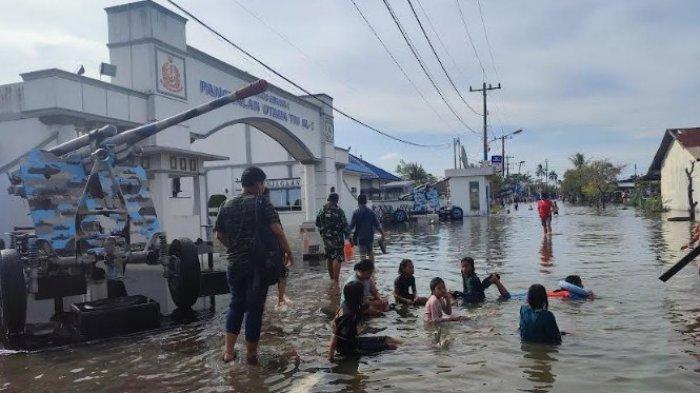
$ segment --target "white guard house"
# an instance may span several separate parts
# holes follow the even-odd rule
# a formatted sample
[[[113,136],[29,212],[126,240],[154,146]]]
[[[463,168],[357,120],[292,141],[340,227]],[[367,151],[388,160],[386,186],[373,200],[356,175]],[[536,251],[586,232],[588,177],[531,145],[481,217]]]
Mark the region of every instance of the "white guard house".
[[[272,85],[267,92],[241,102],[224,107],[159,133],[143,142],[142,164],[147,171],[151,190],[161,224],[171,237],[204,238],[207,224],[207,200],[216,195],[229,197],[240,192],[240,174],[246,166],[257,165],[267,172],[273,203],[277,206],[285,226],[296,230],[302,223],[311,221],[331,190],[341,193],[346,211],[353,208],[355,203],[342,174],[348,162],[348,151],[334,147],[334,121],[331,110],[332,98],[324,94],[313,96],[297,96]],[[117,70],[110,83],[55,69],[43,70],[21,74],[22,82],[0,86],[0,173],[12,171],[28,151],[35,148],[46,148],[71,139],[89,130],[108,124],[116,125],[120,131],[181,112],[244,86],[258,78],[186,44],[186,19],[152,1],[140,1],[107,8],[109,61]],[[7,195],[8,178],[3,175],[0,179],[0,235],[19,227],[32,225],[23,200]]]
[[[461,208],[465,216],[485,216],[489,214],[490,204],[489,205],[490,185],[489,177],[495,173],[494,167],[490,166],[481,166],[479,167],[470,167],[445,170],[445,175],[449,180],[450,200],[452,205]]]

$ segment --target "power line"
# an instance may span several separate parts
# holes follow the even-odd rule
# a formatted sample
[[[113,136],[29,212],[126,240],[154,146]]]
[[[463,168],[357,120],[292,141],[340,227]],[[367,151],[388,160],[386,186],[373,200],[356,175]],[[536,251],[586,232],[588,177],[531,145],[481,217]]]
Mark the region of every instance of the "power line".
[[[282,74],[224,36],[216,30],[182,7],[173,0],[165,0],[169,3],[211,32],[241,52],[272,73],[316,100],[322,104],[327,105],[326,103],[298,84]],[[449,146],[449,144],[431,145],[421,144],[405,140],[378,129],[362,121],[340,109],[331,105],[332,110],[354,122],[391,139],[410,145],[420,147],[429,147],[433,148]]]
[[[473,50],[475,56],[477,60],[482,71],[483,80],[487,79],[486,78],[486,72],[477,50],[470,33],[460,5],[459,0],[455,0],[459,13],[461,21],[465,30],[468,40]]]
[[[387,0],[383,0],[386,7],[412,53],[418,62],[421,68],[443,101],[460,123],[472,132],[477,133],[474,129],[467,125],[464,121],[446,99],[444,95],[430,74],[417,51],[414,47],[403,27],[395,14],[393,9]]]
[[[288,37],[265,21],[263,18],[247,7],[238,0],[233,0],[240,8],[257,20],[268,29],[274,33],[299,53],[307,61],[314,64],[328,76],[333,76],[327,69],[328,66],[312,58],[303,50],[292,42]],[[340,83],[342,85],[347,89],[359,95],[359,92],[341,80]]]
[[[388,55],[390,56],[394,63],[400,70],[406,79],[408,80],[415,90],[426,104],[435,114],[442,122],[450,128],[449,124],[447,122],[431,104],[410,77],[384,42],[381,38],[376,30],[363,13],[355,1],[356,0],[350,0],[353,5],[359,14]]]
[[[493,68],[498,79],[501,80],[500,74],[498,70],[490,41],[488,37],[487,29],[485,19],[480,0],[476,0],[484,33],[485,41],[486,41]],[[496,108],[496,115],[500,121],[500,126],[503,134],[503,120],[500,112],[504,112],[499,104],[499,98],[497,98],[495,102]]]
[[[468,104],[455,84],[451,77],[444,66],[442,61],[436,51],[430,39],[425,30],[421,21],[416,12],[411,0],[407,0],[410,8],[425,38],[428,43],[431,50],[451,85],[462,101],[475,115],[480,115],[472,106]]]
[[[454,58],[449,51],[438,33],[431,20],[426,10],[423,6],[420,0],[416,0],[431,29],[436,37],[437,37],[438,41],[452,63],[454,65],[455,69],[459,70],[461,68],[457,64]]]
[[[489,40],[485,21],[480,0],[476,0],[483,28],[485,38],[487,45],[494,70],[498,79],[500,80],[500,76],[497,68],[491,45]]]

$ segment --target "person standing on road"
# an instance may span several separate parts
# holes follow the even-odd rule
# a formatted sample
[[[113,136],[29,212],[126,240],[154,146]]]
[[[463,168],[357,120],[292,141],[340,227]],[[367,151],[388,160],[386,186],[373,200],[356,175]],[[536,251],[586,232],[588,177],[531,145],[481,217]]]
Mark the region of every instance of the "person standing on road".
[[[345,240],[349,235],[348,223],[344,211],[338,206],[339,196],[337,193],[330,193],[326,203],[316,216],[316,225],[323,240],[329,276],[332,281],[337,285],[339,281],[340,270],[341,264],[344,260],[344,254],[343,249]]]
[[[358,195],[358,207],[354,212],[352,216],[349,229],[354,231],[354,238],[359,249],[360,259],[369,259],[374,261],[374,254],[373,250],[374,234],[375,228],[381,235],[381,243],[385,238],[385,234],[374,212],[367,207],[367,198],[365,194]]]
[[[275,237],[284,254],[285,267],[291,267],[293,263],[293,256],[276,211],[268,198],[264,197],[266,175],[260,168],[250,167],[245,169],[241,177],[243,193],[225,202],[220,209],[214,228],[217,234],[217,238],[227,249],[228,268],[227,276],[231,297],[226,323],[225,347],[222,360],[227,363],[235,358],[234,348],[245,316],[245,334],[247,361],[252,364],[257,363],[257,350],[268,287],[262,279],[257,261],[252,259],[255,253],[253,247],[258,231],[264,229],[269,230]]]
[[[551,226],[553,207],[552,201],[548,199],[548,195],[546,193],[542,193],[542,198],[538,201],[537,206],[538,211],[544,231],[544,235],[551,234],[552,230]]]

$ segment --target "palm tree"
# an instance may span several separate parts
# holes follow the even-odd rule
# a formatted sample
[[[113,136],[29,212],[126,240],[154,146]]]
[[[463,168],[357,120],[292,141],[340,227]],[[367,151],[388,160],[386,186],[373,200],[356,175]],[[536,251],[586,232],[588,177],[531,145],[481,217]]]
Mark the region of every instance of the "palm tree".
[[[536,171],[536,175],[541,181],[546,174],[546,172],[543,165],[541,163],[537,165]]]
[[[569,158],[571,162],[572,162],[576,169],[580,169],[582,167],[586,164],[586,160],[584,155],[581,153],[577,153],[570,157]]]
[[[553,170],[549,172],[548,177],[553,183],[555,188],[556,188],[557,181],[558,177],[557,173]]]

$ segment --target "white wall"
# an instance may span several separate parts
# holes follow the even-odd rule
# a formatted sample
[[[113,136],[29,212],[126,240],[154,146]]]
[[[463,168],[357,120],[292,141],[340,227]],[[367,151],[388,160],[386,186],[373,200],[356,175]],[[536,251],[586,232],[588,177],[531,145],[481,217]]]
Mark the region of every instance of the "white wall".
[[[684,169],[690,169],[691,162],[696,160],[686,149],[682,147],[678,141],[674,140],[669,149],[662,165],[661,172],[661,195],[665,207],[674,211],[683,211],[687,212],[688,208],[687,188],[688,182]],[[700,162],[696,162],[693,174],[694,200],[700,203]],[[696,207],[696,211],[700,211],[700,208]]]

